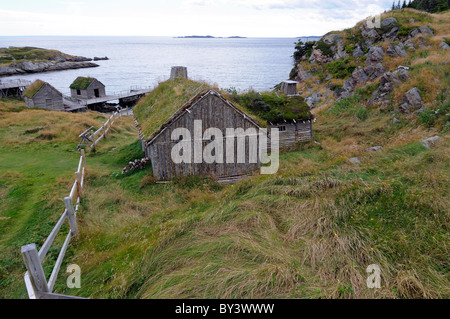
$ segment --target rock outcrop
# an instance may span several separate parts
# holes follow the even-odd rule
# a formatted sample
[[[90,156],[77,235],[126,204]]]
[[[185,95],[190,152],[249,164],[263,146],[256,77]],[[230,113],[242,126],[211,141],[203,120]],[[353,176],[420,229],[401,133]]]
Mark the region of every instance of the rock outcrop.
[[[52,61],[44,62],[28,62],[12,63],[8,66],[0,66],[0,76],[7,76],[23,74],[30,73],[38,73],[43,72],[64,70],[84,68],[98,67],[100,65],[90,62],[69,62],[71,61],[63,62]]]

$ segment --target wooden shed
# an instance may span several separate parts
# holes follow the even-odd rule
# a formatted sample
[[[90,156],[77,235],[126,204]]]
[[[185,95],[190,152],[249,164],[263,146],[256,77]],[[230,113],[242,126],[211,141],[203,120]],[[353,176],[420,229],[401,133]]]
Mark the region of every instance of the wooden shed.
[[[312,124],[313,120],[312,119],[308,120],[295,120],[283,122],[275,123],[269,123],[269,133],[272,128],[278,128],[279,134],[279,144],[280,148],[290,147],[294,145],[299,142],[313,141],[313,131]]]
[[[134,114],[137,120],[144,151],[147,157],[151,160],[154,177],[164,181],[178,176],[194,175],[210,176],[215,178],[237,176],[248,174],[260,168],[259,153],[259,131],[261,127],[257,121],[242,110],[231,103],[219,93],[205,84],[183,79],[168,80],[162,83],[138,103],[134,110]],[[175,129],[183,128],[190,132],[195,132],[196,124],[201,119],[201,135],[210,128],[216,128],[226,133],[227,129],[242,129],[246,131],[252,127],[256,133],[257,148],[254,143],[250,147],[250,136],[245,137],[245,162],[237,161],[237,141],[234,145],[233,150],[226,154],[227,150],[225,134],[222,139],[214,137],[207,138],[203,135],[200,139],[196,139],[194,134],[188,142],[201,141],[202,150],[213,141],[222,145],[223,157],[232,156],[233,162],[227,160],[208,163],[203,160],[199,163],[194,158],[195,148],[190,157],[190,163],[175,163],[171,155],[174,145],[182,140],[172,140],[172,135]]]
[[[105,85],[96,79],[91,77],[79,77],[70,85],[71,95],[73,98],[82,99],[93,99],[102,97],[106,97]]]
[[[63,96],[61,92],[60,92],[48,83],[40,80],[36,80],[23,91],[23,95],[26,103],[28,107],[33,107],[59,111],[64,109]]]

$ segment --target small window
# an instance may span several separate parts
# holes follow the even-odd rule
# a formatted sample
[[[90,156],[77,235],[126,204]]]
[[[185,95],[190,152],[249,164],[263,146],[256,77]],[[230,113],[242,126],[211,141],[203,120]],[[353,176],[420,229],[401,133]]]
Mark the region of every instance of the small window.
[[[285,132],[286,130],[286,126],[279,126],[278,128],[280,132]]]
[[[77,95],[81,95],[81,91],[79,90],[77,90]]]

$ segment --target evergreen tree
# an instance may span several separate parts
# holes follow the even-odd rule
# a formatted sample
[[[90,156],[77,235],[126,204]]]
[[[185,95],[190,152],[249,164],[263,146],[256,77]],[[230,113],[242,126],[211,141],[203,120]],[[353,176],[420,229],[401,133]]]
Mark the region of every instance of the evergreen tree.
[[[402,9],[406,8],[407,7],[406,0],[404,0],[403,4],[402,5]]]
[[[394,11],[396,9],[395,4],[395,0],[392,5],[392,9],[390,10]]]
[[[397,9],[401,9],[401,1],[399,0],[397,5]]]

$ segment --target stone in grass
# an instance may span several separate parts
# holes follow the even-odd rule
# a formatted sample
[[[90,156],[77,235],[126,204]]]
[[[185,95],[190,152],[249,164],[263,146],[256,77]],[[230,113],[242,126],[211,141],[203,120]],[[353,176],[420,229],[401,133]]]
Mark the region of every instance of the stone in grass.
[[[354,164],[360,164],[361,162],[361,160],[357,157],[352,157],[354,158],[350,158],[349,161]]]
[[[444,50],[450,50],[450,46],[445,42],[444,41],[440,43],[439,47]]]
[[[415,87],[405,93],[405,98],[409,106],[413,107],[415,109],[420,108],[422,105],[422,99],[420,93],[420,92],[417,87]]]
[[[430,138],[422,140],[422,145],[428,149],[429,149],[435,145],[435,144],[441,140],[442,139],[438,136],[435,136]]]
[[[376,152],[382,150],[382,146],[376,146],[366,149],[366,152],[371,152],[369,151],[373,152]]]
[[[393,119],[393,124],[396,124],[401,123],[399,122],[401,121],[396,118]]]

